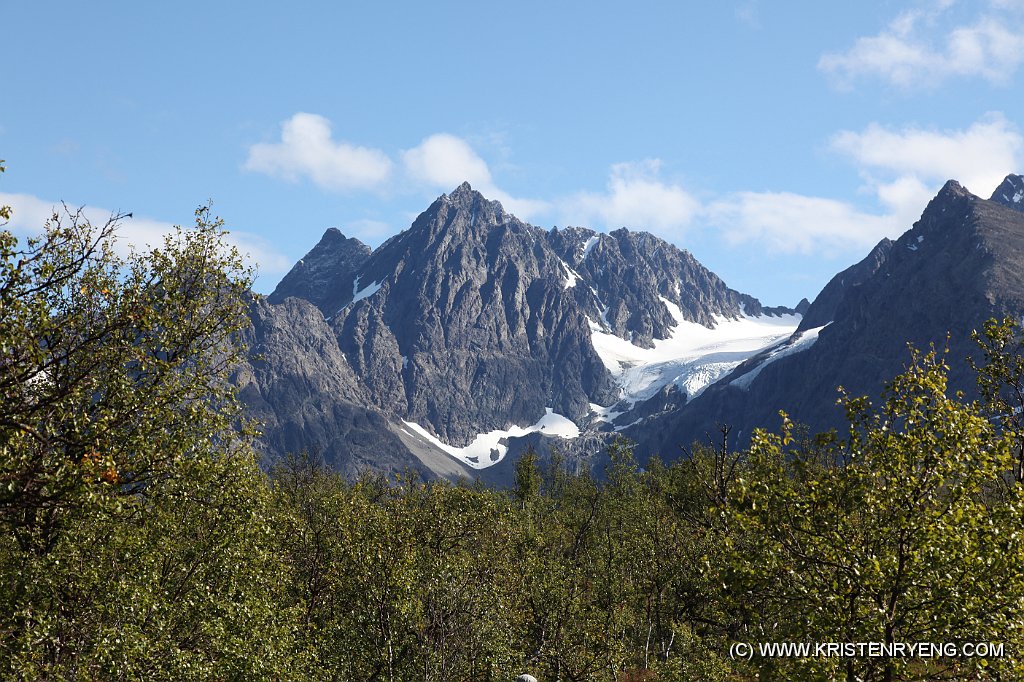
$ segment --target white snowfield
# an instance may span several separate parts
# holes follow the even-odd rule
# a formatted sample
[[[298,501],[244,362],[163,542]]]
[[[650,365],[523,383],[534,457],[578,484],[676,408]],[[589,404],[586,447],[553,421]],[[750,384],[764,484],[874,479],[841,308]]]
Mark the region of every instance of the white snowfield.
[[[537,432],[542,432],[546,435],[571,439],[579,436],[580,432],[576,424],[567,418],[555,412],[550,408],[546,408],[546,414],[535,423],[526,427],[512,426],[504,430],[497,430],[477,435],[473,442],[461,448],[445,444],[417,423],[404,421],[405,426],[437,447],[473,469],[484,469],[500,462],[507,453],[507,445],[499,441],[512,437],[518,437]],[[492,459],[492,449],[497,453],[496,459]]]
[[[801,321],[800,315],[717,317],[713,329],[684,319],[678,306],[666,299],[661,298],[677,323],[669,339],[654,340],[654,348],[642,348],[605,330],[598,322],[590,321],[592,343],[599,356],[620,387],[620,401],[635,403],[650,398],[667,385],[676,385],[692,400],[697,397],[709,386],[742,362],[768,347],[782,343],[792,335]],[[592,406],[599,419],[606,421],[607,411],[603,414]]]
[[[747,359],[768,348],[779,347],[759,365],[732,383],[745,388],[767,364],[781,357],[804,350],[814,343],[821,328],[807,331],[787,344],[801,320],[801,315],[717,317],[713,329],[685,320],[677,305],[662,298],[676,322],[670,338],[654,341],[654,348],[642,348],[607,331],[601,323],[590,320],[591,338],[594,348],[620,388],[620,399],[612,406],[589,405],[597,421],[611,422],[638,402],[650,398],[667,385],[675,384],[692,400],[699,396],[705,389]],[[484,469],[500,462],[509,450],[503,440],[536,432],[571,439],[580,436],[579,427],[569,419],[546,407],[546,414],[534,424],[524,427],[516,426],[477,435],[473,442],[463,448],[446,444],[417,423],[403,422],[407,429],[473,469]],[[565,284],[576,284],[570,273]],[[576,274],[567,265],[566,272]]]
[[[357,276],[353,283],[353,298],[349,305],[351,305],[361,300],[369,297],[376,293],[381,288],[383,280],[380,282],[375,282],[359,290],[360,276]]]

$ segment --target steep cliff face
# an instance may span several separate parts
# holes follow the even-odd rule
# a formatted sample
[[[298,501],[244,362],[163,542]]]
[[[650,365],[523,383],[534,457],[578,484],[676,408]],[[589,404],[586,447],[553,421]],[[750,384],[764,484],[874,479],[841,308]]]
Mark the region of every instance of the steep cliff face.
[[[388,417],[372,407],[365,391],[338,348],[336,340],[320,311],[309,302],[296,298],[289,298],[276,305],[257,298],[249,309],[252,325],[240,339],[249,347],[249,360],[233,377],[249,416],[262,422],[259,446],[269,460],[284,454],[306,451],[324,458],[329,464],[349,475],[356,475],[362,468],[394,473],[409,468],[427,471],[420,461],[413,457],[390,430]]]
[[[835,318],[836,310],[848,292],[853,288],[862,284],[874,275],[885,262],[892,249],[893,242],[886,238],[880,241],[863,260],[844,270],[831,279],[805,311],[800,326],[801,330],[819,327],[828,323]]]
[[[352,300],[352,287],[357,271],[371,255],[371,249],[357,239],[347,238],[336,228],[330,228],[325,233],[318,244],[288,272],[268,298],[271,303],[280,303],[289,297],[296,297],[310,302],[327,317]]]

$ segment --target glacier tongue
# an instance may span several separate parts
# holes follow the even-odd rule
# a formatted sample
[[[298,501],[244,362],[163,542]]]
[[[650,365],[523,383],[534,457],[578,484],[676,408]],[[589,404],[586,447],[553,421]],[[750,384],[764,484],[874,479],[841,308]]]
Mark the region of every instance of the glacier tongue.
[[[715,327],[711,329],[684,319],[678,306],[665,298],[661,298],[676,321],[671,337],[654,341],[654,348],[641,348],[603,329],[599,323],[590,321],[592,343],[599,357],[620,386],[620,399],[634,403],[648,399],[670,384],[678,386],[692,400],[701,394],[703,390],[748,358],[769,347],[785,341],[797,328],[801,320],[799,314],[776,316],[742,316],[738,318],[717,317]]]

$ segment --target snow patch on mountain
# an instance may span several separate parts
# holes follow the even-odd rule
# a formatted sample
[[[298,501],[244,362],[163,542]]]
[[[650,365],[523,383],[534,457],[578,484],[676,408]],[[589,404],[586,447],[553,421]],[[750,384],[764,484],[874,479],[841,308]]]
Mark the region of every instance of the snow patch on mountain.
[[[745,360],[791,336],[801,321],[801,315],[755,316],[744,315],[737,318],[716,316],[714,329],[685,320],[678,306],[667,299],[661,298],[676,322],[670,337],[666,339],[654,339],[654,348],[642,348],[605,330],[600,324],[589,319],[592,344],[604,364],[620,387],[620,399],[634,403],[650,398],[667,385],[676,385],[692,400],[698,396],[709,386]]]
[[[821,330],[828,326],[831,322],[825,325],[796,333],[785,343],[778,346],[754,368],[729,383],[744,390],[748,389],[753,381],[765,367],[779,359],[808,349],[815,343]]]
[[[615,406],[604,407],[594,403],[589,403],[590,410],[595,416],[596,421],[601,422],[612,423],[616,418],[625,412],[615,410]]]
[[[514,425],[507,429],[478,434],[470,444],[460,448],[446,444],[417,423],[404,421],[405,426],[416,434],[473,469],[483,469],[494,465],[501,461],[507,453],[509,447],[501,441],[511,437],[519,437],[540,431],[545,435],[570,439],[578,437],[580,432],[576,424],[564,416],[554,412],[551,408],[545,408],[546,414],[531,426],[523,427]]]
[[[374,282],[362,289],[358,289],[360,277],[358,275],[353,282],[353,298],[350,304],[353,304],[376,293],[382,287],[382,282]]]
[[[577,272],[570,267],[563,259],[559,259],[559,262],[562,266],[565,272],[566,278],[564,282],[564,288],[569,289],[575,287],[580,278]]]
[[[589,255],[593,248],[599,243],[600,239],[600,235],[595,235],[591,237],[584,243],[582,251],[582,256],[581,260],[585,260]]]
[[[1024,187],[1018,187],[1018,180],[1022,179],[1019,176],[1009,175],[1004,180],[1003,186],[1007,185],[1014,190],[1012,197],[1005,192],[1002,193],[1002,197],[1005,201],[1016,204],[1024,200]]]

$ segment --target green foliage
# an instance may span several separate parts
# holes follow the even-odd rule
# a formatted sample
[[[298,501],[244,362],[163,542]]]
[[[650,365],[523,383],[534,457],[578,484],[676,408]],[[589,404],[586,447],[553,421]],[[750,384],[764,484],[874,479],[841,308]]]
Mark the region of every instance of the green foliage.
[[[9,231],[0,231],[0,580],[0,674],[7,679],[282,679],[291,639],[287,611],[281,611],[278,561],[267,522],[270,501],[226,374],[241,352],[232,339],[244,323],[249,276],[236,252],[225,245],[220,221],[199,208],[195,228],[170,235],[161,247],[120,259],[113,250],[117,218],[96,229],[77,212],[54,215],[40,235],[21,244]]]
[[[1019,483],[1024,481],[1024,342],[1019,325],[1011,317],[1000,321],[992,319],[986,322],[982,332],[974,331],[972,336],[982,350],[983,360],[980,365],[972,359],[971,363],[977,374],[977,380],[984,410],[991,420],[999,425],[1007,437],[1012,440],[1015,457],[1014,479]]]
[[[515,464],[515,478],[514,497],[525,506],[539,495],[542,483],[542,476],[538,464],[539,457],[531,446],[520,458]]]
[[[7,205],[0,205],[0,219],[5,222],[0,223],[0,227],[3,227],[11,219],[12,213],[11,207]],[[5,161],[0,158],[0,174],[6,171]]]
[[[522,587],[521,555],[517,551],[513,511],[504,497],[481,489],[405,480],[395,488],[379,477],[365,476],[351,484],[307,457],[294,457],[279,464],[273,471],[274,491],[280,516],[279,541],[291,572],[292,598],[301,619],[299,660],[308,679],[511,679],[517,671],[515,600]]]
[[[845,401],[855,428],[845,442],[835,440],[810,449],[786,449],[787,428],[779,435],[755,434],[746,467],[735,483],[729,509],[732,554],[725,575],[743,627],[738,638],[756,642],[1016,642],[1023,636],[1024,540],[1020,530],[1024,503],[1017,485],[1006,485],[1012,465],[1009,440],[999,435],[979,408],[946,395],[946,367],[934,352],[922,356],[915,353],[908,371],[894,380],[879,413],[869,414],[863,401]],[[780,659],[760,661],[761,671],[803,680],[845,675],[852,679],[908,679],[963,678],[993,668],[1012,671],[1022,661],[1012,656],[1003,660],[957,659],[931,662],[897,659]]]
[[[241,434],[230,427],[239,413],[225,374],[238,355],[231,338],[245,323],[245,295],[249,280],[237,253],[223,245],[221,224],[203,207],[197,211],[195,228],[168,236],[162,248],[120,259],[112,252],[117,218],[96,229],[78,213],[54,214],[41,237],[29,238],[22,248],[10,232],[0,232],[0,476],[0,521],[14,532],[20,546],[43,554],[51,549],[68,514],[79,508],[119,502],[172,470],[179,461],[209,450],[212,440],[221,453],[242,447]]]

